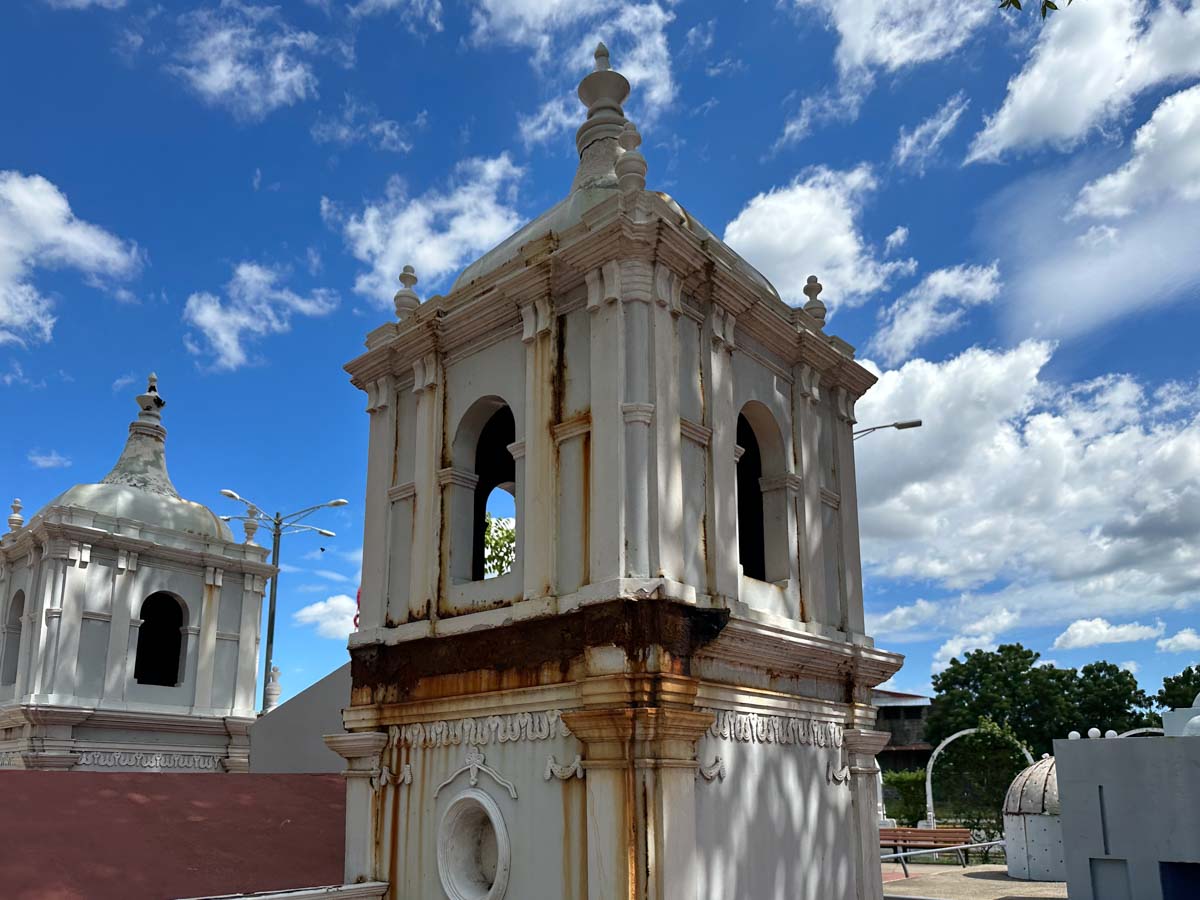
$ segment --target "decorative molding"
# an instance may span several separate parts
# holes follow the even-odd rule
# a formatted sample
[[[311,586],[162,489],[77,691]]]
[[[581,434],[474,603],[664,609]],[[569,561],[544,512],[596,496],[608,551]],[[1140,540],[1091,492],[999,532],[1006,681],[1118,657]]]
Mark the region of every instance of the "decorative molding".
[[[712,428],[681,418],[680,421],[680,428],[681,436],[703,447],[707,447],[711,440],[713,432]]]
[[[110,622],[112,618],[111,614],[102,612],[84,609],[81,613],[82,620],[90,620],[106,622]]]
[[[373,790],[377,791],[386,786],[412,785],[413,779],[413,772],[410,764],[405,762],[398,773],[394,773],[387,765],[380,766],[371,777],[371,786]]]
[[[802,398],[814,404],[820,402],[820,372],[805,363],[796,367],[797,375],[796,384]]]
[[[682,281],[673,271],[661,262],[656,262],[654,272],[654,287],[655,299],[659,304],[668,308],[672,314],[679,315],[682,311],[681,295],[682,291]]]
[[[245,573],[243,577],[243,591],[261,595],[265,589],[265,579],[263,576],[249,573]]]
[[[220,756],[164,752],[120,751],[100,751],[82,750],[79,755],[78,766],[96,766],[108,768],[119,767],[135,767],[155,770],[162,769],[194,769],[208,771],[221,771]]]
[[[735,464],[739,462],[745,452],[746,448],[740,445],[736,444],[734,446],[734,460]]]
[[[621,295],[621,271],[619,261],[611,260],[599,267],[588,271],[585,276],[587,287],[587,308],[589,312],[596,312],[605,304],[619,300]]]
[[[416,493],[416,489],[415,482],[411,481],[396,485],[388,489],[387,496],[390,502],[397,502],[410,499],[414,497]]]
[[[562,711],[555,709],[546,711],[517,713],[484,717],[416,723],[389,727],[389,742],[394,746],[429,748],[464,745],[481,746],[493,743],[552,740],[572,736],[562,718]]]
[[[365,411],[371,414],[384,410],[390,405],[392,396],[394,392],[394,378],[390,375],[384,375],[367,384],[368,403]]]
[[[820,492],[822,503],[835,509],[840,509],[840,493],[827,488],[822,487]]]
[[[0,768],[14,767],[18,766],[23,767],[24,763],[23,757],[21,751],[15,750],[0,753]]]
[[[67,559],[75,564],[80,569],[86,569],[91,561],[91,557],[92,543],[72,541],[69,544]]]
[[[205,585],[219,587],[223,586],[223,578],[224,570],[213,566],[209,566],[205,568]]]
[[[525,452],[526,448],[524,440],[519,440],[507,445],[506,448],[515,461],[521,459],[525,456]]]
[[[827,762],[827,783],[835,785],[845,785],[849,783],[852,774],[850,767],[846,766],[835,768],[832,762]]]
[[[841,748],[843,741],[843,727],[835,722],[711,709],[706,711],[715,715],[715,720],[706,732],[709,737],[743,743],[794,745]]]
[[[432,352],[426,354],[413,363],[413,393],[418,394],[437,387],[440,383],[441,373],[437,352]]]
[[[798,493],[802,490],[803,482],[801,477],[792,473],[784,473],[779,475],[765,476],[759,479],[759,487],[762,492],[767,493],[779,489],[786,489],[794,493]]]
[[[46,624],[48,625],[53,618],[61,618],[63,614],[63,611],[61,607],[51,607],[45,609],[44,614]]]
[[[839,419],[849,425],[856,424],[855,407],[856,398],[844,387],[838,387],[833,394],[834,409]]]
[[[568,780],[573,777],[584,778],[585,774],[580,755],[576,755],[575,759],[568,765],[558,765],[554,755],[549,755],[544,773],[544,780],[549,781],[553,778],[561,780]]]
[[[734,315],[719,305],[713,304],[711,308],[710,319],[712,330],[712,341],[715,348],[720,349],[723,345],[725,349],[732,351],[736,348],[735,337],[736,319]]]
[[[722,758],[718,755],[711,764],[707,766],[698,766],[697,773],[707,781],[711,782],[715,780],[724,781],[726,774],[726,768]]]
[[[648,425],[652,422],[655,409],[654,403],[623,403],[621,408],[625,423],[636,423]]]
[[[486,773],[501,786],[505,788],[513,800],[517,800],[517,791],[512,782],[506,780],[494,769],[486,764],[483,752],[475,746],[470,746],[467,750],[464,764],[434,789],[433,796],[436,799],[441,790],[450,784],[460,775],[464,773],[469,773],[469,784],[473,787],[477,787],[480,772]]]
[[[522,341],[530,344],[536,337],[550,333],[553,320],[553,312],[550,297],[545,295],[537,296],[531,303],[520,306],[520,311],[522,318]]]
[[[591,420],[590,413],[584,413],[552,426],[552,433],[556,443],[562,443],[573,438],[591,432]]]
[[[478,485],[479,479],[478,475],[467,470],[453,467],[448,467],[437,470],[438,484],[444,486],[452,484],[473,490]]]

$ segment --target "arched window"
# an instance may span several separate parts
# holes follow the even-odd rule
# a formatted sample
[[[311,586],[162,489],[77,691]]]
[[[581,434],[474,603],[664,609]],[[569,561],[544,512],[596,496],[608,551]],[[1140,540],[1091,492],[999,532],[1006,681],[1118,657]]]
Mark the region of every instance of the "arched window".
[[[494,413],[481,431],[475,457],[475,473],[478,478],[474,495],[474,511],[472,523],[472,563],[471,580],[482,580],[490,574],[499,575],[505,572],[494,570],[489,574],[487,546],[488,518],[488,505],[494,491],[501,490],[511,495],[515,493],[515,464],[507,446],[515,442],[515,422],[511,410],[505,405]]]
[[[23,591],[17,591],[11,599],[4,619],[2,648],[0,648],[0,685],[13,685],[16,680],[21,641],[22,619],[24,614],[25,596]]]
[[[750,401],[743,408],[737,419],[736,441],[740,451],[736,474],[739,560],[743,576],[775,584],[788,578],[789,566],[787,492],[783,477],[786,473],[785,451],[779,426],[768,408],[759,401]]]
[[[175,687],[183,681],[184,653],[183,636],[186,620],[184,607],[173,595],[163,592],[150,595],[143,603],[139,614],[142,621],[138,634],[134,672],[135,680],[140,684]]]

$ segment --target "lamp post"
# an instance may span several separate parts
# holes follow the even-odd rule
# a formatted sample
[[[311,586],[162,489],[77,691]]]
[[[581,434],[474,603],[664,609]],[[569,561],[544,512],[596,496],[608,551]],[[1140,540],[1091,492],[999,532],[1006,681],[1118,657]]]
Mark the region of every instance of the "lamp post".
[[[868,427],[854,431],[852,436],[853,440],[857,440],[861,437],[880,430],[893,428],[899,430],[903,430],[922,427],[923,422],[919,419],[911,420],[899,421],[887,424]]]
[[[272,549],[271,564],[277,569],[271,580],[269,599],[268,623],[263,686],[263,708],[266,708],[266,690],[269,682],[273,658],[273,642],[276,611],[281,536],[306,531],[326,537],[336,537],[334,532],[309,525],[299,524],[300,520],[323,508],[346,506],[347,499],[336,499],[302,509],[296,512],[284,515],[277,512],[273,517],[262,512],[261,507],[230,489],[221,489],[220,495],[246,505],[247,511],[245,515],[220,517],[223,521],[238,520],[247,524],[248,539],[253,535],[260,523],[269,526],[272,534]]]

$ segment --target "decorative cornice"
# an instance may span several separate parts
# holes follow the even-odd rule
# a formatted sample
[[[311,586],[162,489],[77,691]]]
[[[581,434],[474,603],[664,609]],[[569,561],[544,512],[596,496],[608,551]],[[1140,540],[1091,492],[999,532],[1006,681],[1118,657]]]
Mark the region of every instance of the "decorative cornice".
[[[589,433],[591,429],[591,417],[588,411],[551,427],[555,443],[560,443],[581,435]]]
[[[437,470],[438,484],[443,486],[451,484],[474,490],[479,481],[479,476],[467,470],[451,467]]]
[[[425,748],[519,742],[524,741],[539,741],[570,737],[571,733],[562,719],[562,710],[541,711],[406,724],[401,726],[389,726],[388,738],[390,745]]]
[[[139,768],[155,770],[169,769],[184,770],[221,771],[221,756],[170,752],[128,751],[102,751],[84,750],[79,753],[78,766],[96,766],[106,768]]]
[[[519,799],[515,785],[501,776],[498,771],[486,764],[485,757],[482,751],[476,746],[469,746],[467,750],[464,764],[455,771],[435,788],[432,796],[436,799],[441,790],[449,785],[460,775],[464,773],[469,773],[469,784],[473,787],[477,786],[480,772],[486,773],[501,786],[505,788],[513,800]]]
[[[387,495],[389,502],[396,502],[413,498],[416,493],[416,489],[415,482],[411,481],[396,485],[388,489]]]
[[[706,732],[708,737],[742,743],[794,745],[841,748],[843,741],[843,727],[835,722],[723,710],[707,710],[715,715],[716,719]]]
[[[834,509],[839,509],[841,500],[839,493],[828,488],[822,487],[820,491],[821,500],[823,504]]]
[[[793,493],[798,493],[802,490],[803,482],[801,477],[792,473],[784,473],[779,475],[761,477],[759,481],[760,490],[765,493],[780,489],[786,489]]]
[[[625,423],[635,423],[648,425],[652,422],[655,409],[654,403],[623,403],[621,409]]]
[[[707,447],[711,440],[713,430],[706,426],[681,418],[680,423],[681,436],[701,446]]]

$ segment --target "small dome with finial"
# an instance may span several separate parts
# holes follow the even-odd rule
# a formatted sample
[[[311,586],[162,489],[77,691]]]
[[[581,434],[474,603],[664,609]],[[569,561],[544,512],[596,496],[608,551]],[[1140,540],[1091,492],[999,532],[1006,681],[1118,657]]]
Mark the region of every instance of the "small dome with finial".
[[[635,125],[627,120],[617,141],[623,151],[614,165],[620,189],[625,193],[644,190],[646,183],[647,164],[645,158],[638,149],[642,142],[642,138]]]
[[[398,320],[403,321],[419,308],[421,302],[420,298],[413,289],[419,280],[412,265],[405,265],[399,277],[402,287],[394,296],[394,304],[395,314]]]
[[[816,275],[810,275],[807,279],[803,292],[808,299],[804,306],[804,311],[818,321],[820,327],[824,327],[827,311],[825,304],[818,298],[823,288]]]

